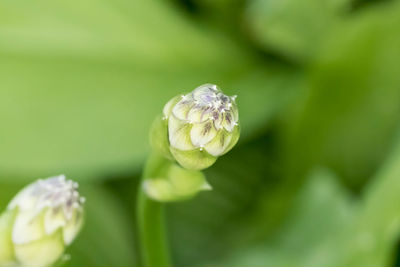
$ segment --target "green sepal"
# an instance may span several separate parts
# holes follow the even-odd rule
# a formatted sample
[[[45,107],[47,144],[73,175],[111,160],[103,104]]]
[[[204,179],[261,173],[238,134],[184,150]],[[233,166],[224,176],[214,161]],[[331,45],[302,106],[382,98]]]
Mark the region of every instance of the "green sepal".
[[[192,150],[186,151],[179,150],[172,147],[170,147],[170,150],[176,161],[184,168],[190,170],[202,170],[209,167],[214,164],[217,158],[211,155],[204,150],[202,151],[199,149]]]
[[[150,132],[150,141],[152,148],[165,157],[170,160],[174,160],[169,148],[168,131],[168,121],[165,119],[160,115],[156,117],[156,118],[153,122]]]
[[[145,179],[143,183],[143,189],[149,197],[157,201],[164,202],[170,202],[186,200],[194,196],[199,192],[203,190],[210,190],[211,186],[207,182],[202,172],[198,171],[184,169],[176,164],[170,163],[171,164],[164,165],[162,169],[159,169],[157,177]]]
[[[14,247],[12,241],[12,229],[17,211],[17,209],[12,209],[14,210],[6,210],[0,217],[0,266],[7,266],[7,264],[11,264],[11,263],[15,262]]]

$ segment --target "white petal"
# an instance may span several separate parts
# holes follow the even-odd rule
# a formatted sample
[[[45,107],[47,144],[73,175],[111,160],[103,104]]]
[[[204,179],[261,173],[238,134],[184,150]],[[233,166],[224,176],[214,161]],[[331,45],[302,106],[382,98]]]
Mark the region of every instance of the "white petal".
[[[236,104],[234,103],[232,103],[232,107],[230,109],[233,119],[233,121],[237,123],[239,119],[238,109]]]
[[[229,146],[232,136],[232,135],[223,130],[219,131],[218,135],[210,142],[206,145],[205,146],[205,150],[210,154],[214,156],[218,156],[223,154],[228,146]]]
[[[33,183],[27,186],[16,195],[12,200],[8,206],[8,209],[13,209],[17,207],[21,210],[32,210],[35,206],[37,202],[37,197],[33,196],[32,192],[36,186],[36,182]]]
[[[190,132],[191,142],[197,147],[202,147],[212,140],[217,134],[217,132],[213,124],[213,121],[210,120],[203,123],[193,124],[193,126]]]
[[[194,99],[201,98],[204,96],[216,94],[214,93],[218,92],[218,88],[216,85],[212,84],[205,84],[200,86],[195,89],[194,88],[193,95]]]
[[[28,267],[41,267],[50,266],[56,262],[60,258],[63,253],[65,248],[60,230],[52,235],[44,237],[37,241],[26,244],[18,245],[15,246],[15,254],[17,259],[21,266]]]
[[[45,234],[43,224],[43,220],[44,216],[42,211],[39,215],[33,210],[31,211],[19,211],[15,219],[12,234],[12,240],[14,244],[23,244],[31,242],[37,240],[41,239]]]
[[[44,224],[45,232],[48,236],[49,235],[53,233],[58,229],[65,226],[66,224],[66,219],[63,213],[63,211],[61,207],[57,209],[48,209],[45,214],[44,217]]]
[[[231,113],[232,112],[226,112],[224,116],[224,119],[222,124],[225,129],[229,132],[232,132],[233,128],[236,126],[236,122],[234,122],[233,117]]]
[[[210,118],[211,110],[212,112],[211,107],[197,106],[195,106],[189,111],[188,116],[188,120],[193,123],[201,123],[209,119]]]
[[[175,116],[170,116],[168,122],[169,141],[171,146],[181,150],[190,150],[195,148],[191,142],[190,137],[190,130],[192,126],[192,125],[176,118]]]
[[[224,115],[216,111],[215,110],[212,114],[214,121],[214,125],[217,130],[219,130],[223,128],[224,119]]]
[[[173,107],[172,112],[177,118],[183,120],[187,120],[188,114],[191,108],[193,107],[194,103],[191,97],[192,96],[185,96]]]
[[[196,106],[191,109],[190,110],[188,114],[188,121],[194,123],[198,123],[202,122],[202,117],[204,110],[201,108]]]
[[[182,97],[178,96],[171,99],[171,100],[167,102],[168,103],[164,106],[163,110],[163,114],[165,118],[169,117],[170,113],[171,115],[172,110],[176,103],[178,103],[181,98]]]
[[[81,229],[83,224],[83,212],[81,208],[77,208],[74,212],[72,218],[68,221],[67,225],[63,228],[63,236],[65,244],[68,245],[73,241]]]

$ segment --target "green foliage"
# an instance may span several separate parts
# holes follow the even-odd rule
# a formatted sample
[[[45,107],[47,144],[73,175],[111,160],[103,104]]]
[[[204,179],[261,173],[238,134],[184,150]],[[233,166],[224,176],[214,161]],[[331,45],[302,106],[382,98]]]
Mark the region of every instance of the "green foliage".
[[[283,0],[279,1],[271,0],[254,0],[250,2],[250,7],[248,11],[248,20],[255,34],[254,38],[264,47],[268,50],[270,49],[297,61],[304,61],[313,56],[319,47],[324,38],[337,23],[339,23],[349,5],[350,0]]]
[[[286,219],[278,233],[269,241],[258,244],[253,247],[238,251],[232,258],[218,266],[278,266],[332,266],[337,266],[337,258],[341,248],[334,248],[333,245],[337,236],[350,224],[354,216],[354,209],[350,202],[347,192],[336,183],[336,177],[325,170],[317,170],[311,175],[310,179],[296,198],[296,205],[291,211],[291,215]]]
[[[396,1],[300,0],[250,0],[100,1],[0,0],[0,209],[4,210],[8,202],[21,187],[36,178],[64,173],[81,183],[81,192],[87,199],[85,228],[68,250],[71,260],[61,259],[61,266],[138,266],[134,209],[138,180],[150,149],[148,135],[151,124],[170,98],[208,82],[217,84],[229,95],[237,95],[241,126],[241,138],[237,146],[204,173],[213,191],[202,192],[191,201],[168,204],[167,213],[174,262],[177,267],[230,267],[353,266],[357,267],[393,266],[397,256],[396,248],[400,229],[400,161],[400,34],[400,4]],[[205,177],[198,177],[195,189]],[[173,178],[180,179],[178,169]]]
[[[0,119],[4,125],[0,134],[0,167],[5,173],[27,179],[37,176],[66,172],[79,180],[97,177],[105,173],[138,170],[148,151],[147,139],[149,126],[168,99],[179,93],[188,92],[207,81],[221,85],[230,94],[252,95],[238,103],[242,106],[241,115],[244,120],[251,118],[245,128],[248,135],[260,126],[252,122],[261,120],[266,114],[265,109],[254,109],[264,103],[263,98],[256,96],[258,91],[272,92],[277,88],[270,87],[268,74],[249,80],[248,76],[260,71],[273,72],[273,66],[260,68],[257,60],[221,35],[192,23],[166,2],[162,4],[157,1],[121,1],[109,3],[95,0],[82,6],[81,2],[57,3],[45,0],[33,3],[27,0],[22,11],[18,3],[11,1],[2,1],[2,22],[0,26]],[[153,25],[155,20],[164,22],[162,28]],[[254,83],[264,84],[264,89],[256,87]]]
[[[66,253],[71,257],[64,266],[135,266],[137,259],[135,252],[135,247],[132,230],[134,223],[130,220],[126,210],[122,207],[119,199],[102,186],[88,185],[84,185],[81,189],[82,194],[86,195],[87,201],[85,208],[85,224],[91,227],[84,227],[78,238],[80,239],[73,243]]]
[[[400,72],[398,66],[400,59],[399,49],[400,45],[400,39],[397,33],[400,22],[400,9],[397,5],[374,10],[369,10],[364,13],[358,14],[344,22],[336,30],[331,32],[325,43],[324,48],[310,68],[310,89],[304,108],[298,117],[290,123],[294,125],[289,148],[297,169],[307,170],[313,164],[320,164],[334,168],[343,176],[347,178],[350,185],[360,185],[365,179],[371,175],[386,155],[391,146],[393,138],[400,121],[400,91],[398,85],[400,81]]]

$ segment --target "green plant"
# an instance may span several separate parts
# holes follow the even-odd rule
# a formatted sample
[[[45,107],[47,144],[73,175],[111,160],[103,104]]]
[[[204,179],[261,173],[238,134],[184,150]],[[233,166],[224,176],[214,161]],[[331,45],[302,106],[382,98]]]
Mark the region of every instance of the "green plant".
[[[218,157],[228,152],[237,142],[239,138],[239,116],[235,98],[224,95],[216,85],[206,84],[197,88],[191,93],[173,98],[165,105],[162,117],[157,117],[152,128],[150,136],[153,146],[153,151],[147,163],[138,195],[138,220],[142,259],[143,265],[149,267],[163,267],[172,266],[170,261],[163,216],[163,203],[190,199],[200,191],[211,189],[201,171],[214,163]]]

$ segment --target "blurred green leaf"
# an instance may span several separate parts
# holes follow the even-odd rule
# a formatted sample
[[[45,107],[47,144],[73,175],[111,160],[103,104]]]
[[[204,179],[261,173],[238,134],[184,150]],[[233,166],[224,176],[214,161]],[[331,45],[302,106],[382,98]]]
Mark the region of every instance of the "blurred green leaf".
[[[311,176],[309,180],[296,199],[296,205],[280,230],[276,234],[266,241],[261,242],[260,244],[249,248],[243,247],[231,253],[232,257],[220,264],[204,266],[227,266],[231,267],[248,266],[256,267],[303,266],[307,267],[314,266],[342,266],[334,264],[339,250],[332,249],[332,243],[335,239],[334,237],[339,234],[351,223],[354,216],[353,209],[348,195],[342,187],[337,184],[336,177],[326,170],[316,170]]]
[[[134,226],[125,210],[117,198],[101,186],[93,185],[83,185],[80,191],[87,199],[85,206],[85,224],[82,231],[67,252],[71,258],[62,266],[116,266],[127,267],[136,266],[137,259],[133,236]]]
[[[174,95],[191,90],[200,84],[211,82],[218,84],[229,94],[237,94],[243,128],[243,137],[249,136],[264,126],[288,91],[294,90],[299,86],[287,86],[299,81],[297,71],[274,65],[265,67],[254,57],[222,35],[194,24],[166,2],[154,1],[103,1],[93,0],[84,3],[73,1],[52,2],[48,0],[42,0],[34,2],[2,0],[0,21],[0,119],[2,126],[0,133],[0,167],[7,176],[25,178],[53,175],[62,172],[78,180],[137,170],[148,151],[147,138],[149,126],[156,114],[160,112],[165,102]],[[162,21],[162,28],[155,21]]]
[[[397,2],[393,2],[374,9],[366,9],[344,22],[326,40],[324,47],[312,65],[310,73],[310,89],[302,111],[298,112],[289,123],[292,129],[287,155],[292,158],[292,169],[293,179],[297,179],[312,166],[316,164],[327,166],[335,171],[351,185],[356,187],[361,185],[375,170],[386,156],[400,121],[400,37],[397,33],[400,26],[400,8]]]
[[[349,0],[252,0],[247,11],[247,20],[251,28],[254,39],[263,46],[266,51],[274,51],[286,57],[294,59],[298,61],[308,60],[318,49],[320,43],[323,38],[340,19],[346,9],[348,8]]]
[[[398,238],[400,234],[400,210],[398,206],[400,199],[400,135],[397,135],[396,141],[388,158],[369,184],[364,192],[358,218],[354,222],[354,227],[347,232],[347,241],[342,243],[347,245],[347,256],[344,263],[348,266],[358,266],[362,267],[369,266],[389,266],[393,261],[393,256],[394,249],[398,243]]]
[[[281,182],[279,166],[276,157],[275,137],[269,136],[262,136],[243,146],[236,147],[226,156],[221,157],[212,167],[206,171],[206,176],[213,189],[212,191],[199,193],[193,200],[168,206],[168,219],[170,231],[170,235],[176,266],[201,266],[206,263],[222,258],[226,255],[255,241],[265,237],[266,233],[272,232],[283,219],[282,213],[286,212],[280,204],[285,195],[278,195],[274,193]],[[272,204],[267,207],[263,206],[265,201]]]
[[[25,185],[19,183],[13,184],[6,183],[3,181],[7,179],[1,179],[0,177],[0,213],[2,213],[4,211],[11,200],[22,188]]]
[[[223,261],[218,264],[212,264],[203,266],[227,266],[231,267],[240,266],[288,266],[332,266],[352,266],[356,267],[375,266],[389,266],[393,259],[393,250],[396,245],[400,231],[400,211],[398,207],[400,186],[400,138],[398,138],[395,147],[385,163],[379,170],[358,200],[350,198],[347,192],[337,182],[337,178],[325,170],[320,170],[314,173],[300,192],[295,202],[295,207],[280,230],[275,234],[253,246],[244,246],[234,251]]]

